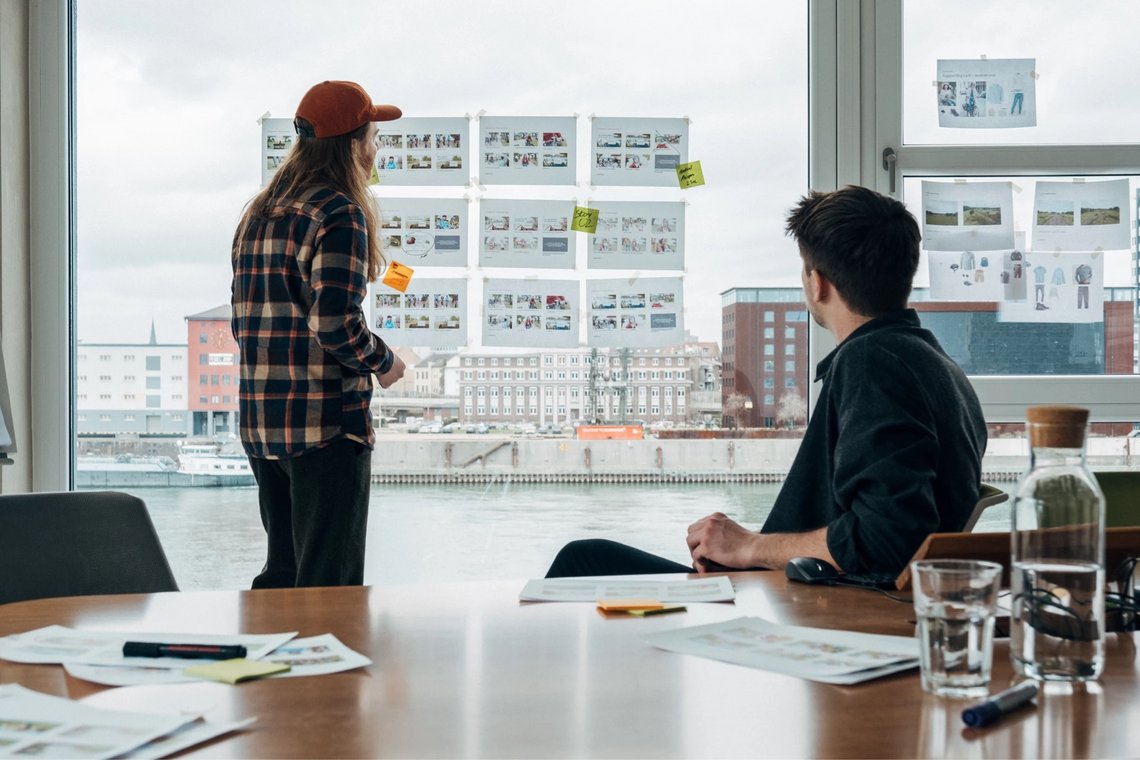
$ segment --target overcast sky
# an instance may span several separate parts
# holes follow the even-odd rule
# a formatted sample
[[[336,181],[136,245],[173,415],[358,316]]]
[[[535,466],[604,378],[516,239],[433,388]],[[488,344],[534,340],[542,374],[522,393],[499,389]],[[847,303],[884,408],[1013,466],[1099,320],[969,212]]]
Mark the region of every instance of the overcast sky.
[[[535,3],[443,0],[407,4],[369,0],[242,2],[235,0],[78,0],[78,336],[86,342],[144,342],[154,319],[160,342],[185,342],[185,316],[229,302],[231,236],[242,206],[259,189],[261,115],[290,116],[305,89],[324,78],[356,79],[379,101],[398,104],[408,116],[510,116],[579,115],[579,153],[588,134],[588,116],[690,117],[690,159],[701,159],[708,185],[683,193],[669,188],[469,188],[468,197],[687,200],[686,328],[703,340],[720,340],[720,292],[730,287],[799,286],[796,248],[782,232],[784,213],[807,188],[806,2],[582,1],[550,9]],[[1126,0],[1100,0],[1078,13],[1070,1],[908,0],[904,68],[904,124],[908,141],[1047,143],[1078,141],[1134,141],[1133,39],[1140,7]],[[1037,59],[1039,127],[1019,130],[950,130],[936,128],[935,59],[983,57]],[[1107,284],[1126,284],[1130,254],[1116,251],[1107,259]],[[455,189],[381,188],[379,196],[458,195]],[[1021,181],[1015,204],[1029,205],[1033,183]],[[471,267],[471,280],[504,273]],[[577,276],[587,276],[581,252]]]

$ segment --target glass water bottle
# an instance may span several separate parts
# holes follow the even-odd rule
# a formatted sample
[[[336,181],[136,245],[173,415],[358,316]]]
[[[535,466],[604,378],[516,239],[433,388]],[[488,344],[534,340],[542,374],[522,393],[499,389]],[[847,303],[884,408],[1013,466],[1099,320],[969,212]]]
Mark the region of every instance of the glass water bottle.
[[[1038,680],[1086,681],[1098,679],[1104,668],[1105,586],[1105,501],[1099,486],[1086,465],[1085,446],[1089,414],[1087,409],[1052,405],[1027,408],[1027,436],[1031,449],[1029,470],[1019,484],[1013,501],[1011,575],[1011,655],[1016,672]]]

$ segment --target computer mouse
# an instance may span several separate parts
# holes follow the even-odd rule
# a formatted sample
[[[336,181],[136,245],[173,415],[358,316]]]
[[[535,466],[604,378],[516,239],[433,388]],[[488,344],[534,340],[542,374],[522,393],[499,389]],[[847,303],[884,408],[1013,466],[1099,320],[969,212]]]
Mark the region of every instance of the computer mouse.
[[[812,584],[832,584],[838,581],[840,576],[835,567],[823,560],[812,557],[797,557],[792,559],[787,563],[785,571],[788,580]]]

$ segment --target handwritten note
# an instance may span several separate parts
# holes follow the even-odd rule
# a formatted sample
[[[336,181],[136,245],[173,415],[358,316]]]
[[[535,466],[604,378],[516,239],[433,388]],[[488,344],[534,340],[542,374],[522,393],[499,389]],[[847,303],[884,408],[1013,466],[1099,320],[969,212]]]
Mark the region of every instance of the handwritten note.
[[[677,165],[676,169],[679,185],[682,189],[685,189],[705,184],[705,180],[703,175],[700,160]]]
[[[599,209],[575,206],[571,224],[571,230],[584,232],[592,234],[596,232],[599,214]]]
[[[383,283],[401,292],[405,292],[414,271],[411,267],[406,266],[398,262],[391,262],[382,279]]]

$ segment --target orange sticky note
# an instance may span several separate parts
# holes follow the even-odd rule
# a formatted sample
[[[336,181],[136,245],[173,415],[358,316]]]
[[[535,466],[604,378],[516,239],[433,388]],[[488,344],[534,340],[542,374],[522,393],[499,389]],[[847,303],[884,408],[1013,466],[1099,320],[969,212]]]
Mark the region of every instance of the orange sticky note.
[[[597,608],[606,611],[611,611],[655,610],[665,607],[661,602],[655,599],[601,599],[597,601]]]
[[[680,188],[685,189],[705,184],[702,168],[699,160],[681,164],[676,167],[676,171]]]
[[[405,291],[415,270],[398,262],[394,261],[390,263],[388,268],[382,279],[383,283],[401,292]]]

